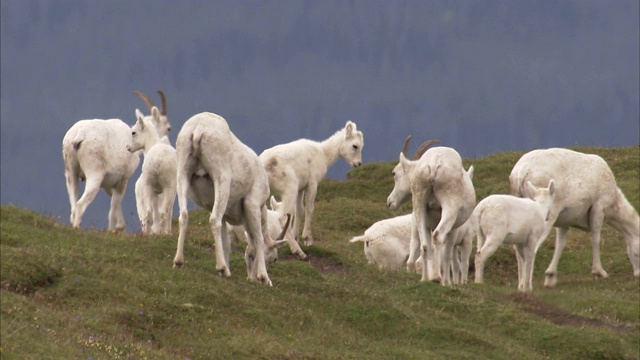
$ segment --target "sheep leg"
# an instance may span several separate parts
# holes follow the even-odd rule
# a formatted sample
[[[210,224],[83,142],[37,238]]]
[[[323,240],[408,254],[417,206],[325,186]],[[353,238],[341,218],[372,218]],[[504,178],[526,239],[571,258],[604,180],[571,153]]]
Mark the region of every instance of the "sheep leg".
[[[228,262],[226,260],[226,256],[224,246],[225,245],[222,237],[223,217],[226,211],[230,192],[230,184],[229,180],[214,178],[214,188],[215,198],[214,203],[209,220],[210,227],[214,238],[216,257],[216,270],[220,276],[226,277],[230,277],[231,275]],[[209,174],[213,174],[211,171]]]
[[[246,199],[244,204],[246,219],[246,227],[249,238],[251,248],[255,250],[254,258],[254,262],[251,267],[251,271],[248,275],[249,280],[256,280],[264,284],[272,286],[272,283],[268,276],[264,254],[265,252],[265,245],[262,228],[262,210],[261,205],[253,203],[250,199]]]
[[[174,268],[181,267],[184,263],[183,249],[186,238],[188,226],[188,220],[189,216],[188,211],[188,195],[190,184],[190,179],[193,173],[185,170],[181,171],[178,171],[177,178],[177,193],[179,208],[179,234],[176,254],[174,258],[173,265]]]
[[[526,246],[522,246],[522,255],[521,253],[523,264],[523,287],[522,291],[528,294],[532,293],[533,288],[532,283],[533,275],[533,271],[536,253],[536,243],[538,239],[537,237],[532,237],[528,240],[528,244]]]
[[[526,273],[525,266],[525,258],[524,247],[521,245],[513,245],[516,255],[517,262],[518,278],[518,291],[525,292],[525,288],[526,278],[524,274]]]
[[[472,249],[472,238],[470,238],[470,235],[466,235],[462,245],[460,247],[460,261],[461,267],[460,269],[461,283],[465,285],[468,281],[469,264],[469,260]]]
[[[306,246],[310,246],[313,245],[314,240],[312,236],[312,232],[311,228],[312,222],[312,216],[314,209],[316,193],[317,193],[317,183],[309,183],[305,191],[305,199],[304,210],[305,214],[303,231],[302,234],[302,238]]]
[[[152,215],[152,234],[159,234],[162,228],[161,224],[162,225],[160,217],[160,196],[152,191],[152,207],[151,211]]]
[[[452,285],[452,276],[451,272],[454,253],[454,246],[456,234],[456,228],[455,230],[450,231],[445,238],[445,243],[440,245],[443,252],[441,256],[442,256],[442,269],[443,285]]]
[[[99,177],[87,178],[84,193],[78,201],[72,211],[71,218],[72,228],[79,228],[81,223],[82,218],[86,209],[90,203],[92,203],[100,189],[103,177]]]
[[[78,194],[78,187],[79,179],[78,174],[75,168],[69,165],[65,164],[65,173],[66,183],[69,199],[71,211],[70,214],[70,223],[73,224],[74,220],[74,216],[76,204],[78,200],[77,198]]]
[[[595,204],[591,209],[589,213],[592,248],[592,274],[604,278],[608,277],[607,272],[602,268],[600,253],[600,243],[601,231],[604,221],[604,212],[601,206]]]
[[[483,247],[476,253],[475,260],[475,283],[483,283],[484,267],[487,259],[495,252],[502,242],[502,239],[498,239],[497,237],[490,235],[486,236],[484,235],[480,235],[477,237],[484,236]]]
[[[556,238],[554,252],[551,262],[545,272],[545,278],[544,287],[554,287],[557,283],[557,269],[560,258],[563,250],[566,245],[566,240],[567,236],[568,228],[561,228],[557,227],[556,230]]]
[[[452,282],[454,284],[460,284],[461,280],[461,266],[460,257],[458,251],[458,246],[453,245],[451,250],[452,252],[451,258],[451,262]]]
[[[452,230],[457,218],[457,212],[453,206],[447,206],[447,204],[442,204],[441,219],[432,235],[433,241],[435,245],[434,260],[434,268],[439,274],[441,271],[439,262],[443,262],[443,269],[447,270],[446,274],[443,275],[444,278],[442,284],[445,285],[450,285],[450,278],[449,274],[450,266],[450,254],[448,254],[448,247],[452,245],[446,243],[453,241],[450,236],[451,233],[456,233]]]
[[[415,265],[420,253],[420,239],[417,228],[413,219],[412,222],[412,228],[411,226],[412,232],[410,242],[409,252],[409,256],[406,265],[407,272],[414,273],[416,272],[416,267]]]
[[[441,278],[439,269],[440,263],[433,255],[433,245],[430,231],[428,231],[426,221],[426,207],[418,202],[416,203],[414,196],[414,208],[413,212],[414,216],[414,223],[419,236],[421,253],[423,264],[421,282],[428,281],[440,282]],[[434,258],[432,270],[428,260],[429,257]]]

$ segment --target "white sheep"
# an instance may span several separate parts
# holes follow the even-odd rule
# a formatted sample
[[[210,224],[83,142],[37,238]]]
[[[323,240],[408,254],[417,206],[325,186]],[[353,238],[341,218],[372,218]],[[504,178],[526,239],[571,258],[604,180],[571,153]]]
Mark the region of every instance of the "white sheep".
[[[625,197],[617,185],[614,175],[604,159],[594,154],[586,154],[563,148],[552,148],[531,151],[523,155],[512,169],[509,179],[511,186],[511,193],[516,196],[532,198],[533,194],[523,185],[528,181],[539,187],[544,186],[551,178],[555,179],[557,195],[549,213],[550,226],[556,226],[556,241],[552,260],[545,273],[545,287],[554,287],[557,282],[557,268],[560,257],[565,246],[569,227],[573,227],[591,232],[591,239],[593,252],[592,273],[602,277],[608,276],[601,263],[599,246],[601,228],[605,222],[623,234],[629,259],[632,265],[634,277],[640,276],[640,218],[637,212]]]
[[[417,160],[408,160],[405,155],[410,136],[405,141],[399,163],[393,171],[395,185],[387,200],[387,205],[392,209],[396,209],[411,197],[413,206],[414,227],[410,248],[410,255],[406,265],[409,272],[415,271],[415,263],[418,257],[416,244],[419,238],[420,255],[423,259],[422,281],[432,280],[448,286],[451,282],[449,271],[442,273],[441,268],[450,269],[450,259],[449,255],[454,242],[455,230],[467,221],[475,206],[475,191],[469,175],[462,167],[462,159],[455,149],[447,147],[438,147],[429,149]]]
[[[267,210],[268,223],[269,223],[268,227],[269,233],[272,239],[280,238],[280,235],[286,224],[289,217],[281,214],[280,210],[282,206],[282,203],[277,201],[272,195],[269,201],[271,208]],[[228,225],[228,232],[231,242],[235,241],[248,243],[248,236],[243,226]],[[291,230],[289,228],[284,236],[285,242],[296,241],[291,234]],[[271,263],[267,259],[267,264]]]
[[[145,103],[148,107],[149,111],[149,115],[145,116],[145,120],[151,120],[157,131],[162,142],[170,145],[168,135],[171,129],[171,125],[168,119],[167,114],[167,109],[166,98],[164,92],[158,89],[157,91],[161,98],[161,104],[160,116],[156,117],[151,115],[152,108],[154,107],[154,103],[150,99],[148,96],[139,91],[134,91],[133,93],[141,98]]]
[[[176,194],[177,159],[175,150],[172,146],[162,142],[154,125],[160,121],[160,112],[154,105],[151,110],[151,115],[146,117],[137,108],[135,112],[137,120],[131,129],[132,142],[126,148],[131,152],[136,152],[142,149],[144,154],[144,160],[141,174],[135,185],[136,204],[143,234],[170,234],[172,217]]]
[[[502,244],[511,244],[515,247],[518,266],[518,291],[526,293],[532,293],[532,283],[534,262],[537,251],[548,235],[547,227],[549,211],[554,200],[555,194],[554,181],[550,180],[547,188],[536,188],[530,182],[526,182],[533,199],[500,194],[491,195],[480,201],[474,211],[473,216],[477,218],[478,230],[477,251],[475,259],[475,283],[483,283],[484,266],[486,261],[497,249]]]
[[[263,151],[259,157],[261,162],[268,174],[270,189],[273,194],[280,197],[284,205],[283,213],[295,214],[293,229],[294,237],[298,237],[303,208],[305,213],[302,237],[305,245],[309,246],[313,244],[311,224],[318,184],[325,176],[329,168],[342,156],[352,167],[359,167],[362,162],[362,149],[364,145],[363,133],[357,130],[356,124],[348,120],[343,128],[327,139],[321,142],[305,139],[301,139],[285,144],[278,145]],[[302,258],[306,257],[296,242],[290,250]]]
[[[243,143],[231,132],[225,119],[218,115],[205,112],[193,116],[185,122],[177,137],[176,146],[178,161],[177,192],[180,211],[179,220],[179,235],[176,255],[174,259],[174,267],[180,267],[184,262],[183,250],[188,226],[188,198],[204,209],[212,209],[209,221],[215,243],[216,269],[221,276],[228,277],[232,274],[229,267],[230,245],[227,230],[227,223],[234,225],[244,225],[249,237],[249,243],[245,251],[248,278],[272,286],[267,272],[265,254],[279,245],[269,237],[266,202],[269,196],[269,184],[267,175],[255,152]]]
[[[125,227],[125,222],[122,211],[122,202],[127,186],[129,178],[133,175],[140,162],[139,154],[127,151],[126,146],[131,140],[130,126],[118,119],[107,120],[95,119],[93,120],[81,120],[75,123],[66,133],[62,142],[62,150],[65,167],[66,184],[71,208],[70,222],[73,228],[79,228],[87,207],[93,202],[101,187],[111,198],[109,217],[109,230],[116,231],[122,231]],[[83,195],[77,200],[79,178],[86,181]]]

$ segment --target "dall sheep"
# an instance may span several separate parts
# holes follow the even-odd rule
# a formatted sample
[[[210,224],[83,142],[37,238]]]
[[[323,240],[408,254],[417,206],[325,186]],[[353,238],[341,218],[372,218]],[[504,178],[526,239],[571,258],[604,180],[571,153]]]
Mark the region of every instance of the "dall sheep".
[[[544,186],[551,178],[555,179],[557,195],[549,213],[550,227],[556,226],[556,238],[553,258],[545,273],[545,287],[554,287],[557,282],[557,268],[560,257],[565,246],[569,226],[591,232],[591,239],[593,252],[592,273],[601,277],[609,276],[602,266],[600,258],[600,234],[603,224],[607,223],[622,233],[626,244],[627,253],[632,266],[634,276],[640,276],[640,218],[638,213],[628,201],[618,187],[613,173],[604,159],[594,154],[587,154],[563,148],[551,148],[530,151],[522,156],[514,166],[509,177],[512,194],[521,197],[533,198],[533,194],[524,186],[527,181],[538,187]]]
[[[268,224],[269,233],[272,239],[275,239],[279,237],[286,224],[289,217],[281,214],[280,209],[282,203],[278,201],[271,195],[270,202],[271,209],[267,209]],[[243,226],[228,225],[228,232],[231,242],[237,241],[238,242],[244,242],[248,243],[248,236]],[[296,240],[290,234],[291,232],[289,228],[284,237],[285,242],[294,241]],[[270,263],[268,258],[265,262]]]
[[[176,194],[177,159],[175,150],[172,146],[162,142],[154,125],[158,122],[161,115],[159,111],[154,105],[151,110],[151,115],[146,117],[137,108],[135,112],[137,120],[131,129],[132,142],[126,147],[131,153],[136,152],[142,149],[144,154],[144,160],[141,174],[135,185],[136,204],[143,234],[170,234],[172,217]]]
[[[329,168],[342,156],[353,168],[362,165],[362,149],[364,145],[363,133],[357,130],[356,124],[351,121],[347,121],[344,127],[326,140],[319,142],[306,139],[301,139],[285,144],[277,145],[262,152],[259,157],[262,164],[266,170],[269,178],[269,185],[272,193],[280,197],[284,205],[283,213],[295,214],[293,229],[294,237],[298,237],[303,208],[304,210],[304,227],[302,233],[302,239],[307,246],[312,245],[314,240],[312,236],[311,224],[318,184],[325,176]],[[296,242],[290,250],[302,258],[307,257]]]
[[[407,268],[411,272],[415,271],[415,263],[418,257],[416,244],[419,238],[420,254],[423,260],[423,268],[421,281],[433,281],[440,282],[444,285],[450,285],[451,281],[449,271],[445,271],[443,277],[441,269],[449,269],[451,248],[454,242],[455,229],[464,224],[469,218],[475,206],[475,191],[469,175],[463,168],[461,156],[454,149],[447,147],[431,148],[416,160],[407,160],[406,150],[411,136],[405,140],[399,163],[394,169],[393,173],[395,185],[387,200],[387,204],[392,210],[396,209],[410,198],[412,199],[414,222],[412,240]]]
[[[537,189],[531,183],[527,182],[528,190],[533,199],[497,194],[486,197],[476,206],[472,216],[477,218],[478,228],[477,251],[475,259],[475,283],[482,283],[484,266],[485,262],[497,249],[502,243],[511,244],[515,247],[518,266],[518,291],[526,293],[532,293],[532,283],[534,262],[537,251],[548,235],[549,212],[555,197],[555,189],[554,180],[550,180],[547,188]]]
[[[122,200],[126,191],[128,181],[138,167],[140,160],[139,154],[127,151],[126,146],[131,142],[131,134],[129,126],[121,120],[117,119],[104,120],[100,119],[82,120],[75,123],[66,133],[62,142],[62,150],[65,167],[66,184],[71,208],[70,222],[73,228],[79,228],[84,214],[87,208],[93,201],[101,188],[111,197],[109,216],[109,230],[116,231],[121,231],[125,229],[125,222],[122,210]],[[85,180],[85,188],[82,197],[77,200],[79,179]]]
[[[225,119],[213,113],[204,112],[193,116],[185,122],[177,137],[176,146],[178,161],[177,186],[180,212],[179,219],[179,235],[176,255],[174,259],[174,267],[180,267],[184,262],[183,250],[188,226],[188,198],[204,209],[212,209],[209,221],[215,242],[216,270],[222,276],[227,277],[231,275],[229,264],[230,246],[227,229],[227,223],[234,225],[244,225],[249,237],[249,243],[245,251],[248,278],[272,286],[267,272],[265,254],[279,245],[269,235],[266,203],[269,197],[269,184],[267,175],[255,152],[239,140],[231,131]]]
[[[171,125],[168,119],[167,114],[167,109],[166,98],[164,92],[158,89],[157,91],[161,98],[161,104],[160,116],[154,116],[151,114],[154,104],[147,95],[139,91],[134,91],[133,93],[141,98],[145,103],[148,107],[149,113],[145,118],[145,120],[150,120],[156,128],[161,141],[170,145],[168,135],[171,129]]]

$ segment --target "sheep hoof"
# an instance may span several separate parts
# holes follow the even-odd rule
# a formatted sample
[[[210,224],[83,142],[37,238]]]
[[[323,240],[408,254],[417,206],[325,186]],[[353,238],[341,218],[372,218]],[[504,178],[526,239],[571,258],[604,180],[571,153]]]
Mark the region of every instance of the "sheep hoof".
[[[173,268],[180,268],[184,265],[183,261],[174,261]]]
[[[307,259],[307,255],[301,250],[295,253],[300,260],[305,260]]]
[[[548,273],[545,277],[544,287],[551,288],[556,286],[557,282],[557,278],[556,274]]]
[[[306,237],[304,237],[303,240],[305,246],[312,246],[314,242],[314,239],[310,236]]]
[[[226,267],[222,267],[217,269],[216,269],[218,273],[221,277],[223,277],[227,278],[231,276],[230,270]]]
[[[603,278],[607,278],[608,277],[608,273],[605,270],[601,269],[599,270],[592,270],[592,275]]]

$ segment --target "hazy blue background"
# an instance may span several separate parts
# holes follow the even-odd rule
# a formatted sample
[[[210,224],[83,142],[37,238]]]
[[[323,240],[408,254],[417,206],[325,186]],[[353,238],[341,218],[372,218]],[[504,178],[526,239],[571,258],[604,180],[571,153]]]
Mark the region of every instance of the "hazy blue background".
[[[226,118],[235,134],[258,153],[271,146],[303,137],[321,141],[342,127],[347,120],[354,120],[365,135],[364,162],[396,161],[404,137],[412,133],[415,142],[436,138],[471,158],[498,152],[558,146],[588,145],[609,147],[637,145],[640,137],[639,74],[639,4],[638,0],[480,1],[409,1],[387,0],[345,1],[217,1],[117,0],[103,1],[1,0],[1,203],[23,206],[68,222],[70,208],[64,180],[61,141],[67,129],[77,120],[89,118],[119,118],[132,125],[136,106],[146,111],[145,104],[131,92],[140,89],[159,103],[155,90],[163,88],[168,98],[168,115],[173,125],[172,144],[184,120],[201,111],[212,111]],[[87,212],[82,226],[106,227],[109,198],[102,191]],[[133,190],[137,172],[126,191],[124,210],[130,232],[138,229]],[[343,179],[349,167],[340,159],[328,176]]]

